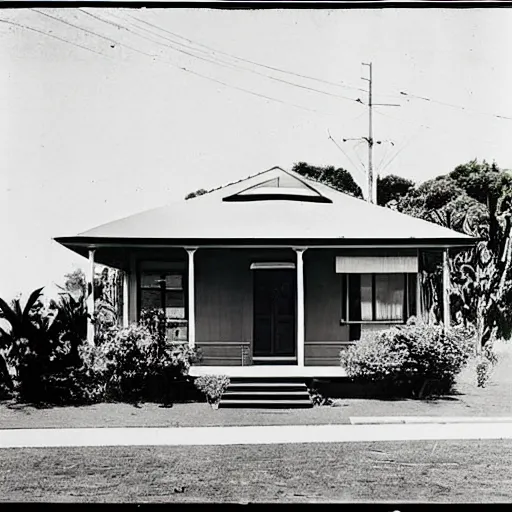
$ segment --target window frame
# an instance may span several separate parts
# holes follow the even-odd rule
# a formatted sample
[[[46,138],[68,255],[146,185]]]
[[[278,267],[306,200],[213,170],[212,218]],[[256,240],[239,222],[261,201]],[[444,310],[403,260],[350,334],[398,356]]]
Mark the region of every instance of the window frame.
[[[403,315],[401,320],[379,320],[375,319],[376,313],[376,297],[375,278],[379,273],[371,273],[359,273],[355,274],[345,273],[341,274],[342,299],[341,304],[341,325],[382,324],[405,324],[411,315],[411,292],[410,279],[418,274],[406,272],[382,273],[383,274],[403,274],[404,284]],[[353,275],[361,276],[363,274],[367,274],[371,275],[372,303],[372,320],[350,320],[350,276]],[[412,314],[416,314],[418,305],[415,297],[414,307],[416,310]]]
[[[166,317],[171,323],[188,325],[189,314],[188,293],[188,274],[187,270],[183,265],[181,261],[171,261],[173,262],[164,261],[148,260],[143,263],[151,263],[145,268],[140,264],[138,269],[137,290],[137,299],[138,307],[137,315],[139,319],[142,311],[142,296],[143,290],[149,290],[160,291],[160,305],[158,309],[165,313],[166,291],[180,291],[179,289],[173,288],[168,288],[165,284],[165,275],[181,275],[184,307],[184,318],[176,318]],[[142,284],[142,276],[147,273],[159,274],[161,283],[158,285],[146,286]]]

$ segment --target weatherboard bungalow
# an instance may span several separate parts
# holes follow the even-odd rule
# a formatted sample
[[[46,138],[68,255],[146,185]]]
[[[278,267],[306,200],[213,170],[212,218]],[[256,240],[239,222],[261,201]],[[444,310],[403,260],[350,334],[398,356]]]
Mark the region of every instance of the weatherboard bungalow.
[[[89,279],[93,278],[95,261],[124,271],[123,302],[123,325],[136,322],[144,308],[162,308],[171,322],[168,332],[170,343],[187,343],[201,349],[203,360],[192,368],[191,374],[212,373],[251,377],[263,376],[330,377],[344,376],[339,364],[339,351],[358,340],[363,332],[406,322],[409,317],[421,315],[419,256],[425,250],[441,251],[444,257],[444,303],[447,304],[448,276],[447,249],[472,246],[474,239],[443,227],[358,199],[295,173],[275,167],[189,200],[184,200],[105,224],[76,236],[55,238],[58,243],[90,259]],[[449,322],[448,308],[444,307],[444,319]]]

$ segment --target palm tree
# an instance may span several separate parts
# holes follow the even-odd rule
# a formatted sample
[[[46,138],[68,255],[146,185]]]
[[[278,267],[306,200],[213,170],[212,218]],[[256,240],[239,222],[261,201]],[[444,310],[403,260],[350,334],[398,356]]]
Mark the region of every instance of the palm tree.
[[[51,328],[51,324],[36,314],[34,310],[37,305],[42,292],[43,288],[38,288],[31,293],[24,307],[22,307],[20,299],[14,299],[10,306],[7,302],[0,298],[0,317],[5,319],[10,324],[11,328],[8,332],[0,326],[0,349],[4,354],[0,353],[0,379],[12,390],[14,385],[8,369],[8,361],[18,361],[22,347],[21,340],[27,340],[29,347],[35,343],[43,337],[47,339]]]

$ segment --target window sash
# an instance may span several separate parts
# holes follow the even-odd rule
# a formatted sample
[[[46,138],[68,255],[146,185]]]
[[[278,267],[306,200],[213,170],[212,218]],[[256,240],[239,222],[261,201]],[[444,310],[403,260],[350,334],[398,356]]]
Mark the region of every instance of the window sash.
[[[184,271],[171,269],[153,269],[140,270],[139,285],[140,300],[139,304],[140,310],[145,309],[153,309],[158,302],[157,309],[164,311],[168,319],[175,320],[186,320],[188,317],[188,312]],[[153,296],[151,305],[146,305],[148,300],[151,302],[150,296]],[[155,295],[155,292],[159,294],[158,299]]]
[[[343,274],[342,284],[344,288],[342,304],[342,323],[404,323],[412,314],[416,314],[416,274],[406,273],[352,274]],[[395,296],[395,301],[386,300],[390,297],[390,286],[394,287],[391,294]]]

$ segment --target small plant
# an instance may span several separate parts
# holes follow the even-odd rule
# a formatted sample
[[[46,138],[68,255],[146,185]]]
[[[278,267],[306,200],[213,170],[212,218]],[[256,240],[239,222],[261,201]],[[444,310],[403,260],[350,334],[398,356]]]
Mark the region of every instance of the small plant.
[[[198,377],[195,381],[195,386],[206,396],[207,402],[215,408],[218,404],[224,392],[230,384],[230,378],[224,375],[205,375]]]
[[[485,387],[490,377],[492,366],[491,362],[486,356],[481,356],[478,360],[476,366],[477,382],[477,386],[483,388]]]
[[[495,350],[493,341],[488,341],[490,342],[487,342],[483,349],[483,355],[489,362],[492,366],[495,366],[498,362],[498,356]]]
[[[319,390],[315,388],[312,388],[308,390],[309,392],[310,398],[314,406],[331,406],[333,403],[332,399],[323,395]]]

